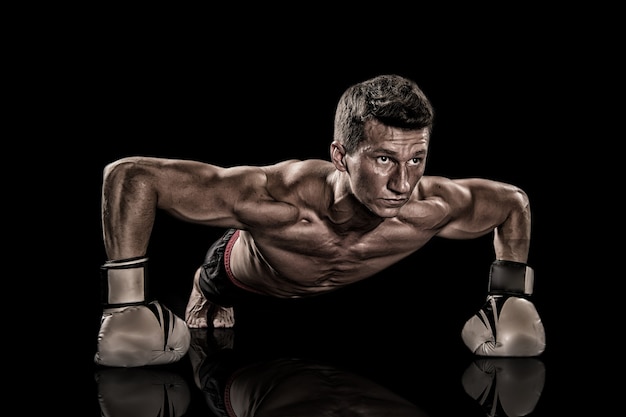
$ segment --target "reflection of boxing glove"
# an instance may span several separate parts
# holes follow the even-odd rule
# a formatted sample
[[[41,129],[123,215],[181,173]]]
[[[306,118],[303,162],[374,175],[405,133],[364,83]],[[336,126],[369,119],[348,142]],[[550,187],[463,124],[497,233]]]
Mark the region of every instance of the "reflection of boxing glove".
[[[476,360],[467,368],[462,377],[462,384],[466,393],[479,402],[488,417],[501,416],[506,416],[510,417],[525,416],[533,412],[542,393],[545,381],[545,368],[543,362],[535,358],[485,358]]]
[[[537,356],[545,350],[545,333],[543,324],[534,305],[528,298],[533,292],[534,276],[533,269],[523,263],[498,260],[492,263],[490,277],[487,300],[480,311],[466,322],[462,330],[462,338],[467,347],[474,353],[481,356],[498,356],[524,357]]]
[[[108,261],[102,268],[102,289],[104,309],[99,330],[97,351],[95,355],[95,362],[99,365],[125,367],[132,367],[173,363],[179,360],[186,354],[190,344],[190,333],[186,323],[157,301],[145,302],[145,268],[148,258],[136,258],[122,261]]]
[[[178,374],[160,369],[152,368],[129,369],[125,368],[108,368],[97,371],[95,377],[98,387],[98,398],[101,410],[101,417],[144,417],[162,416],[179,417],[184,415],[188,408],[191,397],[188,386],[184,379]]]

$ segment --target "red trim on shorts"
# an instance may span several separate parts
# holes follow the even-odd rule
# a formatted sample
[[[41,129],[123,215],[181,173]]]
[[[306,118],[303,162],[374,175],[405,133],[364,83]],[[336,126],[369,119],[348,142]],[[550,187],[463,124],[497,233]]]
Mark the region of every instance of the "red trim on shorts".
[[[231,374],[226,382],[224,389],[224,396],[223,394],[225,408],[230,417],[238,417],[233,408],[231,398],[231,391],[232,385],[234,381],[242,372],[246,370],[252,366],[250,363],[244,366],[237,369]]]
[[[231,389],[231,386],[235,377],[238,372],[234,373],[236,374],[231,375],[226,384],[224,391],[224,401],[225,407],[227,412],[230,417],[237,417],[237,416],[232,406],[230,393]]]
[[[234,245],[240,234],[240,230],[236,230],[231,237],[227,243],[224,254],[224,264],[227,275],[231,282],[236,286],[246,291],[254,293],[263,295],[263,293],[251,287],[250,287],[236,279],[231,269],[230,262],[230,258],[232,249]]]

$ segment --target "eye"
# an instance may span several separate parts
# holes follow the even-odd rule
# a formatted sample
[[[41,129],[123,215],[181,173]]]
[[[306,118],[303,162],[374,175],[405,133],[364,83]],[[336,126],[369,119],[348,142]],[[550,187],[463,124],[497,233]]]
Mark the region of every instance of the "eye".
[[[410,165],[419,165],[422,161],[423,160],[422,158],[414,157],[409,162]]]
[[[377,158],[379,162],[384,164],[389,163],[390,160],[389,157],[385,156],[378,156]]]

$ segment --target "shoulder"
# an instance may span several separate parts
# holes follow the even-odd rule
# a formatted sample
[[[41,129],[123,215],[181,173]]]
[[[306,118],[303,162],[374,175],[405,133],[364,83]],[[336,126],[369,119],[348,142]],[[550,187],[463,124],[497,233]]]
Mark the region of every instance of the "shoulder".
[[[417,188],[417,197],[419,200],[438,199],[447,202],[452,202],[456,200],[462,200],[471,198],[470,190],[466,183],[467,180],[454,180],[450,178],[439,176],[423,176],[420,181]]]
[[[262,168],[266,175],[269,184],[277,187],[286,186],[291,187],[301,185],[307,185],[324,184],[327,178],[334,170],[334,166],[328,161],[313,159],[307,160],[288,160],[269,166]]]
[[[307,160],[288,160],[270,166],[266,166],[262,168],[266,176],[267,188],[270,194],[278,200],[296,202],[295,199],[305,202],[309,202],[318,200],[327,193],[328,178],[336,168],[328,161],[316,159],[309,159]]]
[[[444,227],[449,222],[471,207],[472,201],[472,195],[470,189],[463,184],[463,180],[457,180],[440,176],[423,176],[417,186],[411,203],[407,205],[403,213],[406,218],[412,223],[418,224],[422,227],[429,227],[435,229]]]

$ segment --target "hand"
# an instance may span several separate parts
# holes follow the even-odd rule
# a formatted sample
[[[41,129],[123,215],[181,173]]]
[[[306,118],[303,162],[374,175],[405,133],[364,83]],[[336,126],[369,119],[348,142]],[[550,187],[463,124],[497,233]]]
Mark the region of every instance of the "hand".
[[[121,367],[132,367],[173,363],[179,360],[187,353],[190,343],[190,333],[186,323],[157,301],[154,301],[146,305],[142,305],[105,309],[102,317],[100,330],[98,336],[98,345],[95,357],[95,362],[100,365]]]
[[[145,270],[148,258],[135,258],[108,262],[102,267],[103,291],[102,295],[104,308],[98,338],[97,351],[95,355],[95,362],[101,365],[123,367],[166,364],[178,361],[185,355],[189,348],[191,336],[185,321],[157,301],[146,303]]]
[[[500,357],[504,356],[519,357],[527,357],[540,355],[545,350],[545,330],[541,319],[534,305],[529,298],[532,293],[534,274],[532,269],[525,264],[507,261],[495,261],[492,265],[490,277],[489,292],[486,302],[476,314],[465,323],[462,332],[462,338],[467,347],[476,355]]]

